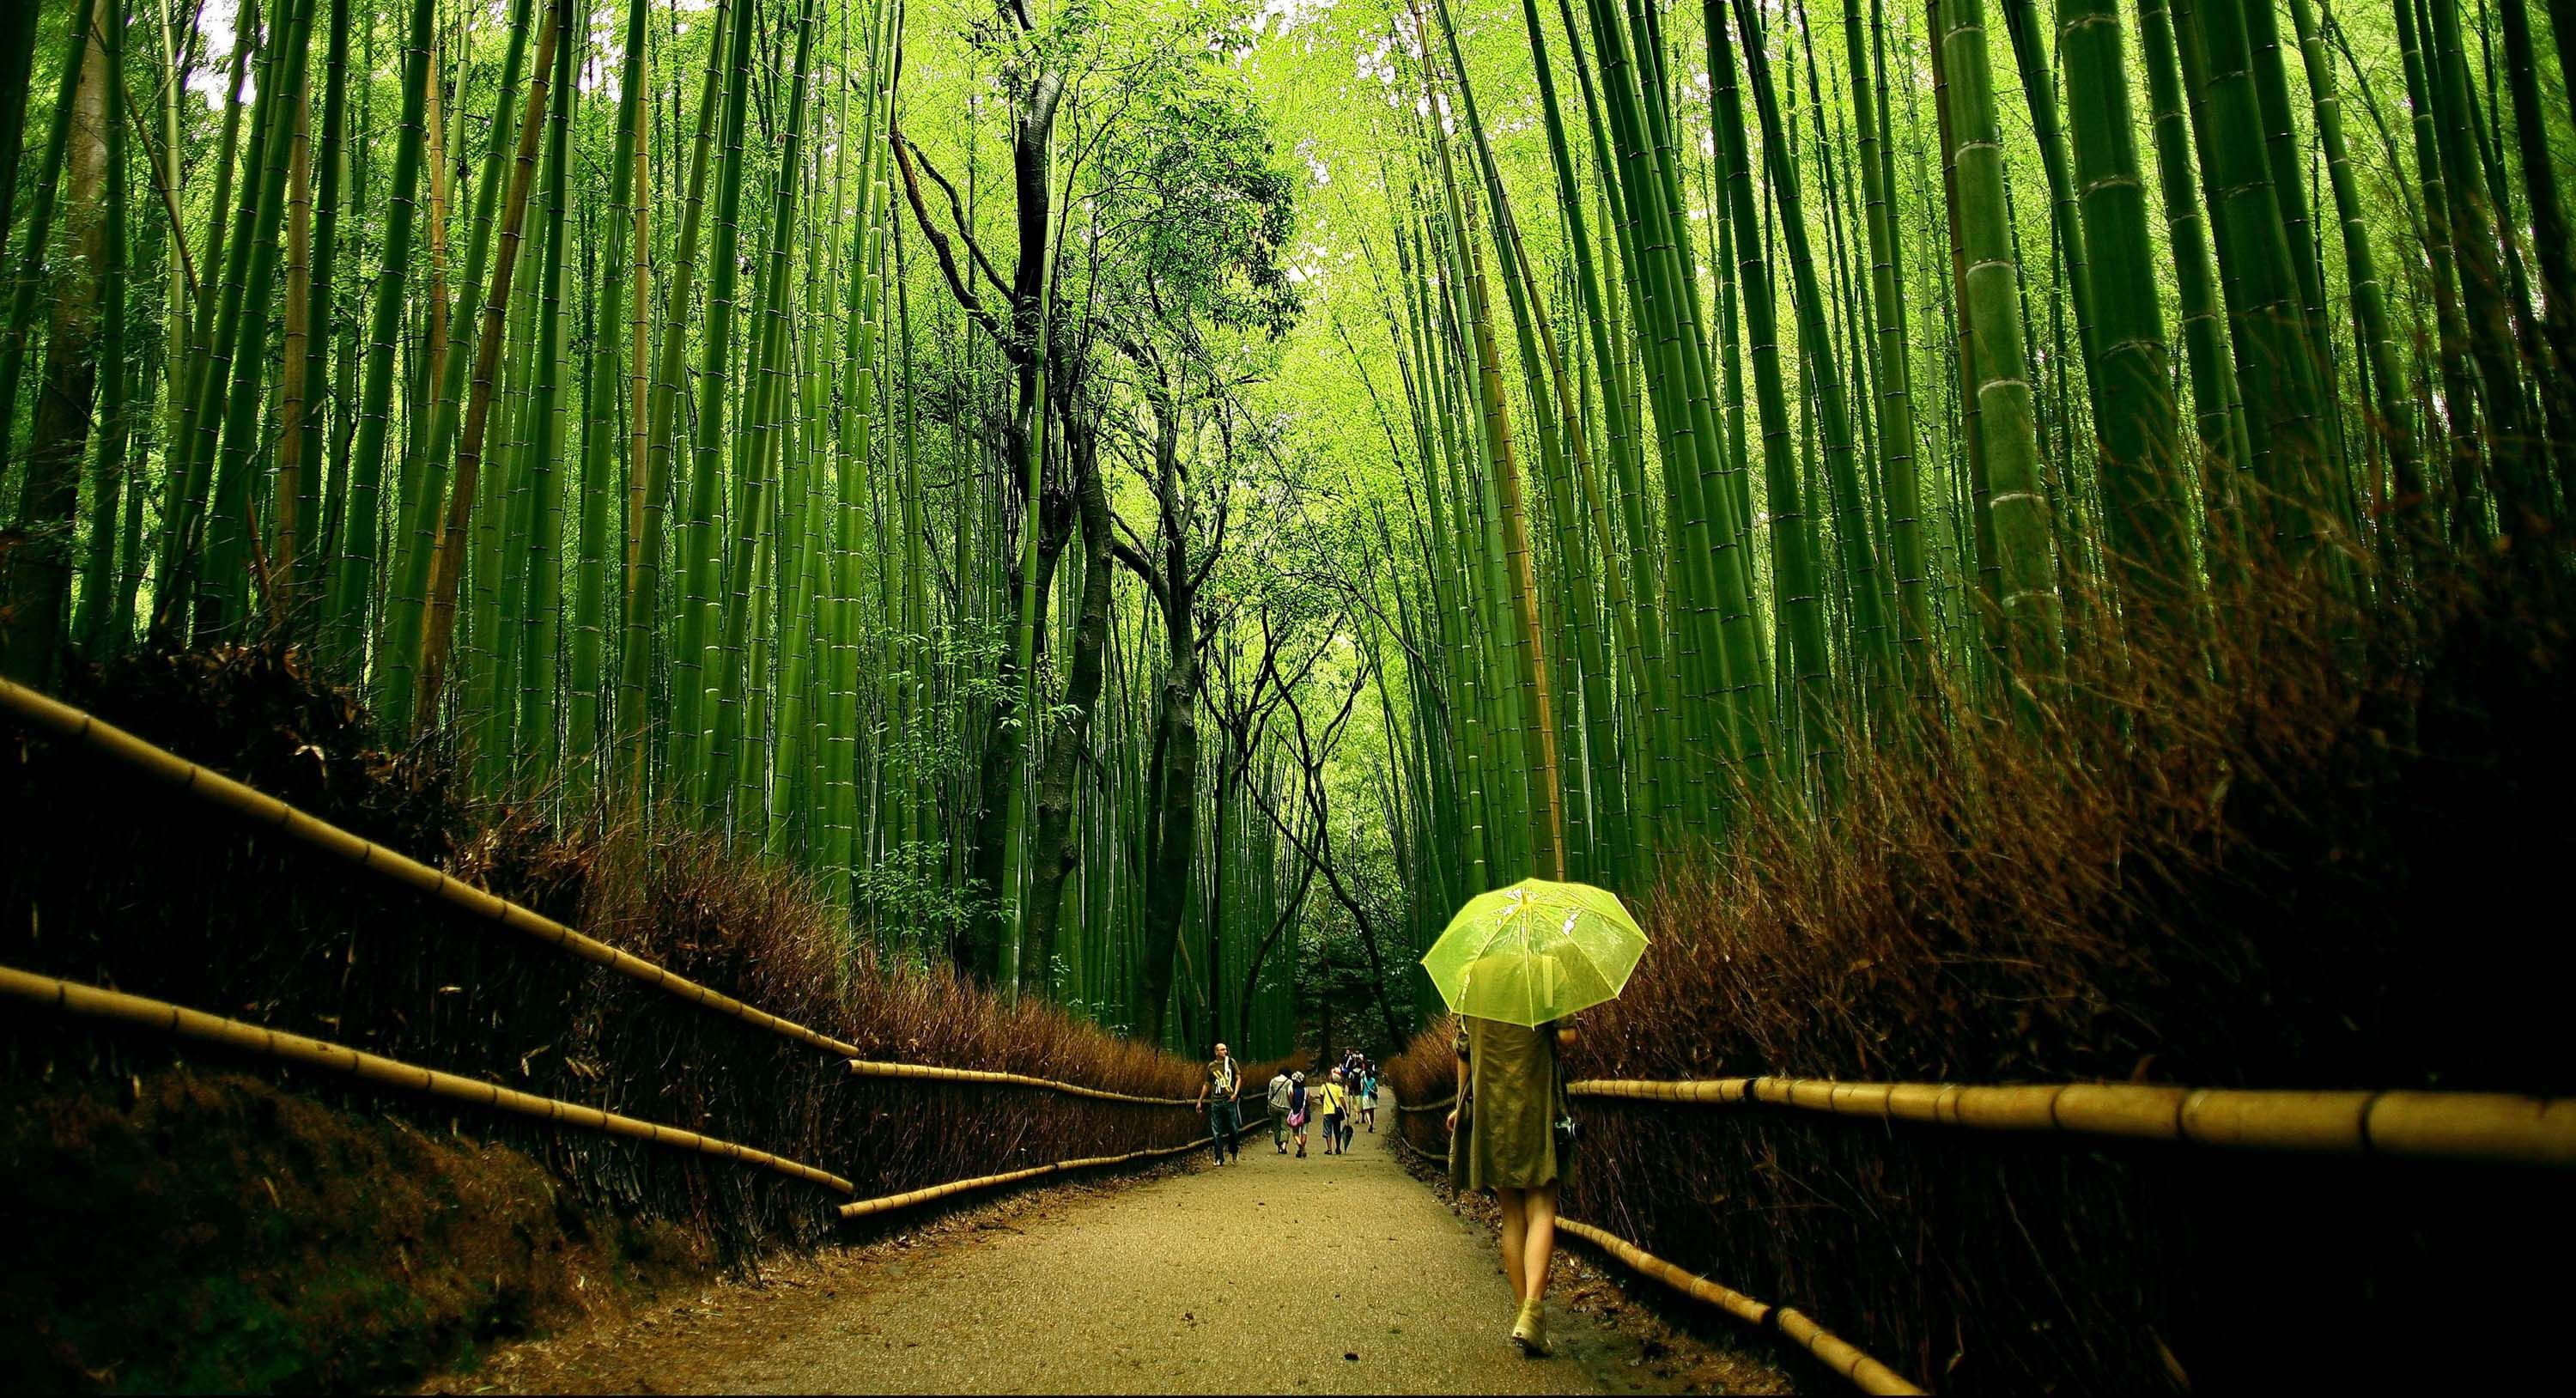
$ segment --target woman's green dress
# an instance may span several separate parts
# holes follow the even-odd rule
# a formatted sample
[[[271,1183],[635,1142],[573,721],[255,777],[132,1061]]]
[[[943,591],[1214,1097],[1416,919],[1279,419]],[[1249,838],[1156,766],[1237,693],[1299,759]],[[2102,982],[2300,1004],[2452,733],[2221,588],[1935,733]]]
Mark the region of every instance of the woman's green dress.
[[[1454,1048],[1467,1065],[1468,1090],[1459,1107],[1459,1125],[1450,1147],[1449,1171],[1453,1186],[1462,1189],[1537,1187],[1560,1181],[1570,1173],[1571,1158],[1561,1158],[1553,1126],[1562,1096],[1555,1023],[1533,1028],[1467,1016]]]

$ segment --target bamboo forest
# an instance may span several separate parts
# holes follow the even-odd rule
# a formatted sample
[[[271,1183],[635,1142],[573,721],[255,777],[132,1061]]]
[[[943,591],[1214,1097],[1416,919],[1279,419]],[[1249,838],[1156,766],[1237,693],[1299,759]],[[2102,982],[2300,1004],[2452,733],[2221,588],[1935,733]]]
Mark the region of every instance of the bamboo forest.
[[[1279,1325],[1317,1341],[1275,1374],[1060,1260],[993,1301],[1039,1331],[1070,1287],[1163,1358],[1105,1370],[1003,1351],[933,1370],[855,1339],[776,1371],[724,1367],[677,1330],[610,1358],[509,1357],[574,1302],[576,1262],[491,1261],[504,1214],[421,1194],[416,1220],[328,1203],[352,1171],[559,1202],[539,1229],[623,1294],[813,1249],[950,1192],[1210,1145],[1277,1174],[1184,1174],[1137,1197],[1218,1217],[1311,1197],[1304,1105],[1358,1191],[1316,1213],[1474,1218],[1481,1017],[1442,976],[1473,899],[1588,884],[1633,948],[1580,1013],[1532,1009],[1568,1056],[1534,1108],[1580,1159],[1558,1241],[1615,1273],[1645,1316],[1527,1309],[1511,1339],[1625,1364],[1655,1391],[2186,1390],[2254,1383],[2511,1373],[2414,1330],[2576,1231],[2558,905],[2576,749],[2576,0],[11,0],[0,17],[0,677],[6,1171],[55,1241],[4,1265],[0,1364],[60,1389],[408,1387],[1534,1391],[1496,1363],[1508,1305],[1449,1339],[1457,1260],[1390,1221],[1331,1286],[1387,1298],[1389,1326],[1282,1298]],[[1547,1293],[1546,1243],[1500,1188],[1506,1272]],[[1317,1284],[1244,1275],[1228,1329],[1270,1326],[1271,1295]],[[362,1304],[328,1289],[342,1257],[403,1259]],[[981,1304],[906,1277],[907,1327]],[[234,1162],[176,1194],[166,1152]],[[2500,1305],[2547,1326],[2563,1281]]]

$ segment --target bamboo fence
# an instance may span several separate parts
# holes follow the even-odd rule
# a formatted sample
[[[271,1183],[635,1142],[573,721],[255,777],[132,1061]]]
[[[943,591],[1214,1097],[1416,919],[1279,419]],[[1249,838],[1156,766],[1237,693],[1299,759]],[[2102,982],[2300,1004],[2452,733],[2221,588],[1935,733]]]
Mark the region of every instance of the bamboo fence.
[[[1885,1365],[1829,1331],[1796,1309],[1768,1304],[1693,1274],[1612,1233],[1574,1219],[1559,1217],[1558,1227],[1599,1247],[1622,1264],[1685,1295],[1711,1305],[1755,1327],[1776,1330],[1867,1394],[1912,1395],[1927,1392]]]
[[[2576,1099],[2429,1091],[2329,1091],[2218,1089],[2095,1083],[1995,1086],[1852,1082],[1775,1077],[1698,1080],[1584,1080],[1568,1084],[1572,1096],[1708,1105],[1754,1102],[1847,1116],[2005,1131],[2034,1131],[2185,1142],[2206,1147],[2351,1154],[2562,1169],[2576,1167]]]
[[[741,1162],[822,1185],[847,1196],[857,1191],[848,1180],[818,1168],[729,1141],[421,1067],[325,1041],[292,1035],[164,1002],[0,966],[0,998],[51,1009],[74,1018],[104,1021],[158,1032],[352,1077],[366,1082]]]
[[[1920,1394],[1926,1391],[1795,1309],[1770,1305],[1688,1272],[1612,1233],[1560,1215],[1557,1227],[1590,1242],[1627,1267],[1758,1328],[1773,1328],[1863,1391],[1872,1394]],[[1399,1130],[1391,1134],[1400,1147],[1433,1166],[1445,1164],[1443,1158],[1415,1145]]]
[[[852,1076],[1025,1087],[1099,1100],[1157,1106],[1188,1106],[1195,1099],[1142,1097],[1022,1074],[865,1061],[856,1046],[742,1002],[657,964],[601,943],[569,926],[355,834],[225,775],[176,755],[92,715],[7,679],[0,679],[0,709],[38,730],[304,843],[353,867],[374,871],[458,908],[686,1001],[844,1059]],[[353,1076],[366,1081],[749,1163],[854,1195],[851,1182],[822,1170],[728,1141],[479,1081],[158,1001],[0,967],[0,997],[51,1006],[71,1016],[124,1023]],[[1181,1146],[1076,1160],[938,1186],[852,1206],[851,1218],[1045,1174],[1180,1153],[1203,1141]]]
[[[147,777],[172,785],[206,802],[282,832],[331,857],[409,885],[431,897],[704,1008],[843,1058],[856,1058],[859,1048],[798,1023],[750,1006],[645,959],[615,949],[535,911],[449,876],[433,867],[365,839],[226,776],[190,762],[87,713],[11,681],[0,679],[0,709],[70,744],[104,755]]]
[[[1175,1155],[1212,1146],[1210,1137],[1202,1136],[1179,1145],[1141,1150],[1120,1155],[1064,1160],[1003,1173],[960,1180],[841,1205],[838,1212],[846,1222],[984,1189],[996,1188],[1056,1174]],[[1267,1113],[1261,1118],[1244,1121],[1238,1128],[1238,1138],[1271,1119]]]
[[[846,1066],[851,1076],[879,1078],[960,1082],[1037,1089],[1105,1101],[1160,1106],[1194,1106],[1197,1099],[1186,1097],[1164,1098],[1131,1095],[1054,1080],[1015,1073],[878,1062],[852,1058]]]

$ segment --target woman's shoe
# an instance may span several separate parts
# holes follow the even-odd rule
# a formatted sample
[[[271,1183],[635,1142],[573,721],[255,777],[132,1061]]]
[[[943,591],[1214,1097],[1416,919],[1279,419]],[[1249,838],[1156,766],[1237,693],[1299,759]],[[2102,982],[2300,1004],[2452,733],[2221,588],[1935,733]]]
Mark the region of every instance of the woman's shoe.
[[[1539,1300],[1531,1299],[1523,1301],[1510,1338],[1520,1346],[1527,1358],[1545,1358],[1551,1351],[1546,1337],[1543,1303]]]

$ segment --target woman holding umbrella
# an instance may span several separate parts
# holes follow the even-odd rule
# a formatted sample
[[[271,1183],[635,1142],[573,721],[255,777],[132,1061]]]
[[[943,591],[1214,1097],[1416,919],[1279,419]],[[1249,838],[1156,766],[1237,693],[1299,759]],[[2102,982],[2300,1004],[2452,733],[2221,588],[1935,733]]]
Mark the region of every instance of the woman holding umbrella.
[[[1451,1181],[1456,1188],[1493,1190],[1500,1208],[1503,1261],[1519,1307],[1510,1337],[1534,1358],[1548,1354],[1543,1302],[1554,1242],[1558,1191],[1570,1173],[1575,1132],[1567,1101],[1561,1051],[1575,1042],[1569,1016],[1615,997],[1643,953],[1645,936],[1612,894],[1589,886],[1533,880],[1477,897],[1462,910],[1421,962],[1462,1022],[1457,1041],[1457,1103],[1449,1115]]]

